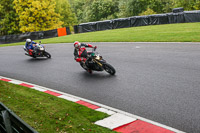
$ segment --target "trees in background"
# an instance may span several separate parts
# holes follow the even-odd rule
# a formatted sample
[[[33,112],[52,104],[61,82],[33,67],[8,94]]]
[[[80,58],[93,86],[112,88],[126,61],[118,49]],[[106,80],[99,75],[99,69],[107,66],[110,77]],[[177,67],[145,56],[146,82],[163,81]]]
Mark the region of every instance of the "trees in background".
[[[14,0],[14,2],[12,2],[16,5],[14,7],[19,17],[19,21],[20,31],[23,32],[29,32],[38,31],[49,30],[61,27],[63,23],[64,22],[60,21],[60,15],[56,13],[55,12],[55,8],[56,4],[54,0],[22,0]]]
[[[145,14],[149,14],[146,12],[153,13],[164,13],[171,12],[174,7],[174,2],[172,2],[176,0],[122,0],[124,1],[120,1],[119,8],[120,10],[118,16],[121,17],[127,17],[140,15]]]
[[[87,16],[89,21],[94,21],[103,20],[109,18],[109,19],[116,18],[117,16],[116,12],[117,13],[119,11],[118,6],[118,1],[114,0],[99,0],[97,1],[93,1],[93,2],[90,6],[89,8],[91,9],[89,10]]]
[[[110,19],[116,18],[120,18],[140,15],[153,13],[155,14],[172,12],[172,8],[182,7],[186,10],[200,10],[200,0],[69,0],[71,5],[72,5],[73,10],[77,17],[78,23],[81,23],[95,21]]]
[[[17,33],[21,32],[19,30],[19,21],[18,17],[19,17],[15,11],[13,7],[13,3],[12,5],[13,0],[8,0],[10,1],[4,0],[0,0],[0,35],[5,35]]]
[[[94,0],[75,0],[71,1],[71,4],[73,12],[75,13],[78,21],[78,23],[87,22],[89,21],[87,15],[88,17],[88,13],[90,9],[90,7],[91,5]]]
[[[136,16],[141,13],[147,9],[149,4],[149,0],[126,0],[129,1],[125,4],[127,4],[126,7],[126,11],[125,9],[127,16]]]
[[[157,13],[152,10],[153,9],[147,8],[147,10],[139,14],[139,16],[142,16],[155,14]]]
[[[186,10],[199,10],[200,8],[200,0],[176,0],[176,2],[177,6],[181,6],[182,7]]]
[[[108,19],[117,18],[117,14],[119,11],[118,4],[119,6],[119,0],[73,0],[75,1],[70,1],[71,4],[74,12],[76,14],[78,22],[81,23],[92,21],[96,21]]]
[[[71,27],[76,24],[77,24],[77,19],[75,13],[72,12],[71,6],[68,1],[69,0],[56,0],[56,4],[55,11],[56,13],[60,14],[60,19],[63,23],[62,26],[65,27]]]
[[[24,32],[42,31],[47,30],[55,29],[61,27],[71,27],[75,24],[77,24],[76,14],[72,12],[70,5],[68,1],[69,0],[0,0],[0,35],[6,35],[19,33]]]

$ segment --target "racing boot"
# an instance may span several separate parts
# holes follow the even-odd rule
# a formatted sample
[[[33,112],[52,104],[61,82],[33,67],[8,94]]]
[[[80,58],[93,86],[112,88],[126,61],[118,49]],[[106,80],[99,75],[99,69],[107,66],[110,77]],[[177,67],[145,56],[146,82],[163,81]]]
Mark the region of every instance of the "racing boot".
[[[86,70],[91,74],[92,74],[92,70],[90,69]]]

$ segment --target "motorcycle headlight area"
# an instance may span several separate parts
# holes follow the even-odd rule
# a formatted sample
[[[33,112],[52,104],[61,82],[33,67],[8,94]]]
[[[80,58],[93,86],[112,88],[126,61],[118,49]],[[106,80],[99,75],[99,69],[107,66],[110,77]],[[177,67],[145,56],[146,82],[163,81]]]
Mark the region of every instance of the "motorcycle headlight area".
[[[41,47],[40,50],[44,50],[45,49]]]
[[[100,56],[96,56],[96,59],[99,60],[102,58]]]

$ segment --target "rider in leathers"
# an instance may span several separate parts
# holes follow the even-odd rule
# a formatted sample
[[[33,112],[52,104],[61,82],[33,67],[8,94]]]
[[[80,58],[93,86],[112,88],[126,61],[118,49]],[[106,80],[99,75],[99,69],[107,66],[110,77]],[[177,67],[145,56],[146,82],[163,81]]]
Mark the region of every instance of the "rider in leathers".
[[[75,41],[74,44],[75,49],[74,50],[74,54],[75,58],[74,59],[78,62],[82,63],[82,64],[89,73],[92,73],[92,70],[87,67],[88,63],[86,66],[87,56],[88,54],[86,48],[84,47],[96,48],[96,46],[94,47],[90,44],[81,43],[77,41]]]
[[[36,47],[32,45],[36,44],[38,44],[30,39],[26,39],[26,41],[25,46],[29,53],[29,55],[34,56],[35,52],[34,48]]]

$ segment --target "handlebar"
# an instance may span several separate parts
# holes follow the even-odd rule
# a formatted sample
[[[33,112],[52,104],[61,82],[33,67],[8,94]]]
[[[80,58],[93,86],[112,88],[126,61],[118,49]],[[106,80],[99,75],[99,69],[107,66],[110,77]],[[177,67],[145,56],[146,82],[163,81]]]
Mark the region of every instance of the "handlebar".
[[[93,46],[92,52],[96,51],[96,47],[97,49],[96,45],[94,48]]]

